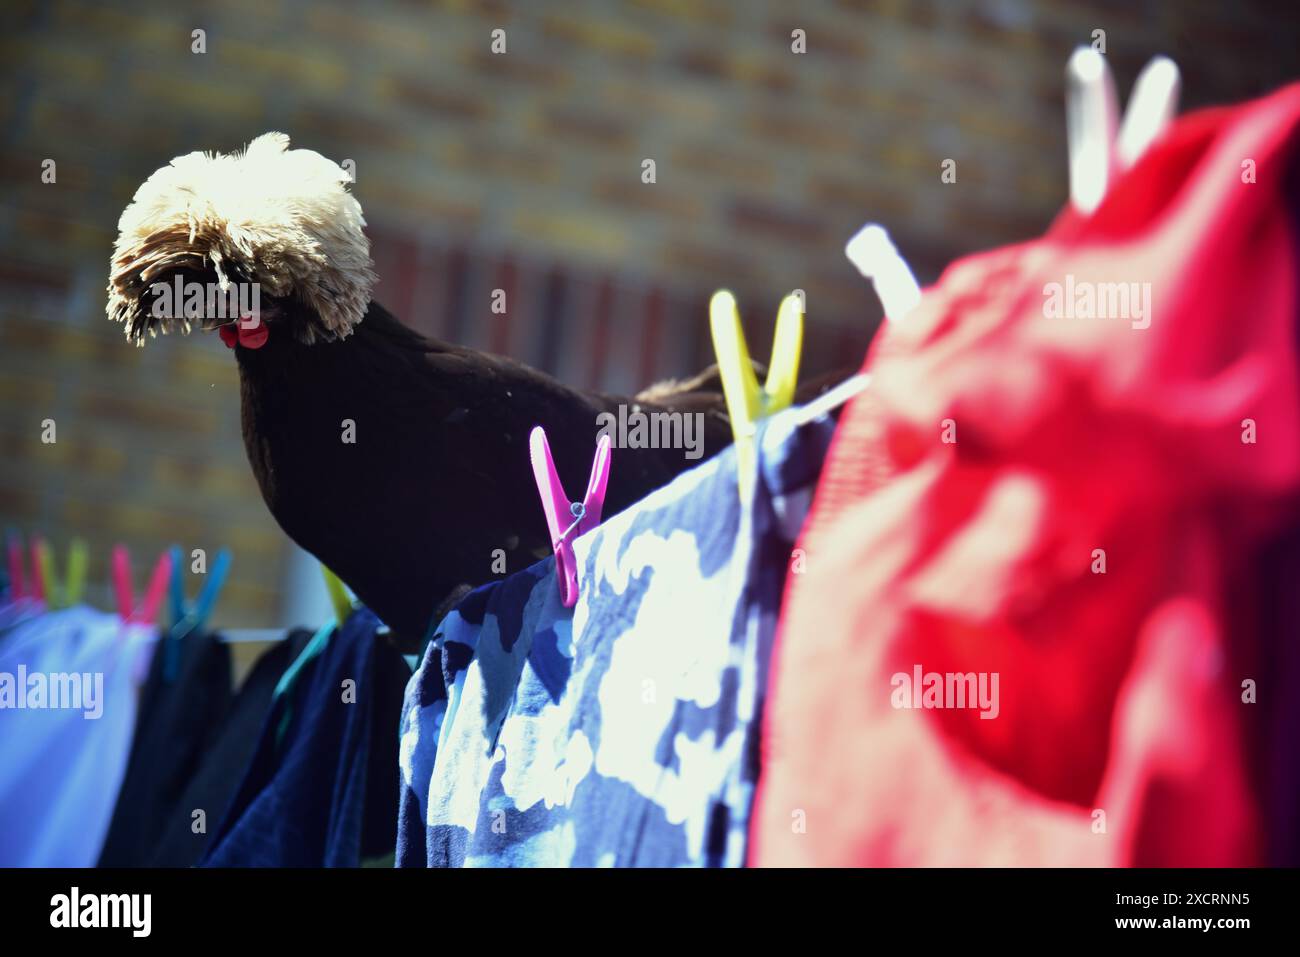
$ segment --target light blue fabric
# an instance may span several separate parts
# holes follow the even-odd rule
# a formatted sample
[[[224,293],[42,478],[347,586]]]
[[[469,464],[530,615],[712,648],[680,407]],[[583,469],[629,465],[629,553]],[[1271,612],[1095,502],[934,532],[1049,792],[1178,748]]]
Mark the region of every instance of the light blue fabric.
[[[155,630],[141,625],[123,626],[118,616],[80,607],[51,612],[16,626],[0,647],[0,866],[92,867],[98,859],[127,763],[135,725],[138,697],[156,642]],[[19,677],[25,674],[29,684],[33,675],[76,675],[88,687],[101,681],[94,702],[83,696],[81,708],[32,707],[15,696]],[[44,705],[55,700],[48,693]]]
[[[825,418],[800,428],[790,412],[765,422],[759,434],[758,478],[751,500],[740,502],[734,452],[728,449],[575,541],[581,597],[573,610],[561,607],[552,558],[472,593],[442,623],[407,689],[401,733],[402,788],[397,863],[401,866],[735,866],[744,864],[748,820],[758,769],[758,739],[771,645],[792,544],[804,519],[834,426]]]
[[[44,603],[33,598],[23,598],[12,601],[7,601],[0,605],[0,642],[5,642],[16,627],[46,612]]]

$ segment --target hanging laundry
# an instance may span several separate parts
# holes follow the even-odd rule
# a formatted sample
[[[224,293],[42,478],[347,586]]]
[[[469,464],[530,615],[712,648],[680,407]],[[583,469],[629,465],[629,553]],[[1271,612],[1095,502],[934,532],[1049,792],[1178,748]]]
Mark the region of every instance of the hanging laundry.
[[[0,739],[4,744],[4,757],[0,764],[0,866],[89,867],[98,859],[130,753],[139,691],[157,643],[155,629],[142,625],[124,625],[119,617],[79,606],[51,612],[16,626],[0,647]]]
[[[28,570],[22,543],[15,533],[10,532],[5,536],[6,562],[0,573],[3,577],[3,586],[0,590],[0,640],[2,643],[16,626],[43,613],[46,609],[44,600],[36,595],[36,585]]]
[[[359,609],[319,642],[314,638],[297,661],[282,675],[271,707],[263,722],[256,750],[234,798],[201,861],[201,866],[359,866],[364,859],[392,854],[395,840],[392,811],[397,802],[397,761],[391,745],[392,729],[397,726],[403,691],[411,672],[404,658],[378,633],[379,622],[368,609]]]
[[[221,821],[241,782],[241,777],[252,761],[259,739],[259,732],[272,703],[272,695],[284,672],[303,650],[312,633],[304,629],[295,629],[263,653],[214,728],[212,736],[200,756],[199,764],[156,827],[155,837],[137,862],[152,867],[186,867],[198,864],[209,842],[209,836]]]
[[[789,581],[777,641],[753,834],[755,863],[762,865],[1243,865],[1263,863],[1267,824],[1257,776],[1281,736],[1265,727],[1294,693],[1268,665],[1287,661],[1294,681],[1293,627],[1263,630],[1268,621],[1296,621],[1294,601],[1260,608],[1270,540],[1295,531],[1300,483],[1300,384],[1297,380],[1297,234],[1287,204],[1294,204],[1300,85],[1257,102],[1194,114],[1175,123],[1113,187],[1090,217],[1068,212],[1041,241],[965,258],[949,268],[905,323],[889,326],[866,364],[872,386],[846,410],[801,540],[809,572]],[[1289,782],[1291,815],[1297,796],[1294,760],[1272,778]],[[971,701],[996,686],[996,702]]]
[[[7,602],[0,607],[0,643],[6,642],[8,636],[18,625],[42,615],[46,610],[43,603],[33,598],[20,598],[15,600]]]
[[[141,697],[129,762],[99,863],[103,867],[141,866],[148,860],[183,791],[193,777],[213,737],[219,732],[233,698],[230,652],[217,635],[205,632],[176,641],[179,674],[174,681],[165,680],[166,655],[155,655]]]
[[[743,865],[770,641],[793,542],[807,508],[833,428],[828,418],[801,427],[789,411],[760,424],[747,499],[739,498],[736,455],[730,448],[574,541],[579,594],[575,608],[564,608],[552,558],[471,593],[441,624],[407,690],[401,729],[402,783],[397,862],[399,866],[734,866]]]

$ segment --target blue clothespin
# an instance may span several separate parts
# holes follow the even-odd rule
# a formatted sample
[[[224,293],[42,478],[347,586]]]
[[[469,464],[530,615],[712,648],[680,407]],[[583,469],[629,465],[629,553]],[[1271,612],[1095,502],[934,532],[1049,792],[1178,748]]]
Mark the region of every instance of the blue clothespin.
[[[174,545],[170,550],[172,573],[170,580],[170,600],[171,624],[163,640],[164,662],[164,680],[169,682],[175,679],[179,671],[180,659],[180,641],[192,632],[203,627],[209,618],[228,573],[232,557],[228,549],[219,549],[197,599],[192,606],[188,606],[184,592],[184,570],[182,549]]]

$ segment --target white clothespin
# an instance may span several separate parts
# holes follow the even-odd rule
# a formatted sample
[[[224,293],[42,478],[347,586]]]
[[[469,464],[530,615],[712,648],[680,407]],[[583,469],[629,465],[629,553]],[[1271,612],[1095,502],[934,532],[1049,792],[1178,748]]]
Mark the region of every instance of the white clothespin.
[[[1148,147],[1169,124],[1176,114],[1181,87],[1180,73],[1175,63],[1167,57],[1159,56],[1150,61],[1138,76],[1129,100],[1117,143],[1117,157],[1121,169],[1126,169],[1135,163]]]
[[[893,244],[884,228],[876,224],[867,224],[850,239],[845,250],[847,256],[863,276],[870,279],[884,308],[886,318],[891,321],[900,321],[920,302],[921,290],[910,268]]]
[[[1175,114],[1180,90],[1180,74],[1172,60],[1160,55],[1149,62],[1138,77],[1120,130],[1118,99],[1111,70],[1103,55],[1090,47],[1079,47],[1071,56],[1067,64],[1066,112],[1071,204],[1082,214],[1090,214],[1099,206],[1114,178],[1133,164],[1166,127]]]
[[[921,300],[921,290],[911,269],[890,239],[886,230],[878,224],[870,223],[858,231],[845,246],[846,255],[862,275],[871,281],[882,303],[887,320],[894,322],[902,321]],[[802,407],[795,417],[800,424],[805,424],[845,403],[868,387],[871,376],[860,373],[851,377]]]

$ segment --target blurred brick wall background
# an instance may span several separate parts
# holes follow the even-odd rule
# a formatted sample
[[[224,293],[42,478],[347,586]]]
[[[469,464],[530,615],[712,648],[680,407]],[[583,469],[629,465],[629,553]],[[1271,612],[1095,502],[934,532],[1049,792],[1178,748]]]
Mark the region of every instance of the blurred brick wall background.
[[[626,3],[348,2],[99,3],[92,0],[8,0],[3,15],[0,158],[0,522],[49,535],[61,556],[74,532],[92,542],[92,580],[104,582],[110,543],[128,542],[140,569],[169,542],[236,552],[218,623],[261,627],[281,621],[287,542],[264,509],[243,456],[234,363],[215,337],[159,340],[137,351],[103,317],[105,273],[118,215],[140,182],[173,156],[195,149],[229,150],[272,128],[337,160],[355,160],[358,194],[372,227],[381,301],[425,332],[530,360],[578,385],[628,389],[708,364],[706,297],[721,284],[736,291],[756,355],[766,355],[777,300],[792,287],[807,290],[807,369],[857,363],[880,316],[875,298],[841,254],[846,238],[867,219],[885,223],[924,282],[955,255],[1037,234],[1066,197],[1062,75],[1069,51],[1102,28],[1122,97],[1151,54],[1171,54],[1184,72],[1184,107],[1248,98],[1297,77],[1298,7],[1270,2],[1088,2],[853,0],[796,3],[653,0]],[[490,290],[508,289],[509,314],[491,315]],[[58,443],[41,444],[42,419],[57,421]],[[957,160],[957,183],[940,184],[940,163]],[[490,52],[492,29],[506,30],[507,53]],[[641,183],[643,158],[657,162],[657,184]],[[192,29],[206,30],[207,53],[191,53]],[[57,161],[57,183],[40,182],[43,159]],[[791,52],[792,30],[806,30],[807,53]]]

